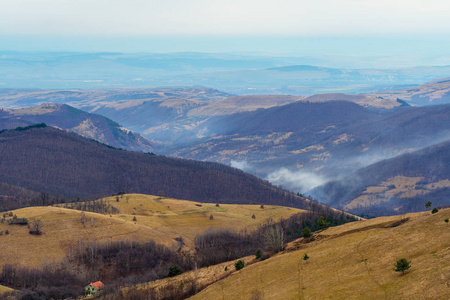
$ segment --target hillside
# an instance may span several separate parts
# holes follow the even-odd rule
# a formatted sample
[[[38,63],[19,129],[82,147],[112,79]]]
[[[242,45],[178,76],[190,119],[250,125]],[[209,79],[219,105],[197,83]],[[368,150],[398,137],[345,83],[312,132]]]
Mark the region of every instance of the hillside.
[[[329,93],[325,94],[318,94],[310,96],[304,99],[304,101],[315,102],[341,101],[346,101],[353,102],[360,105],[364,107],[369,107],[390,109],[401,106],[403,104],[395,99],[385,99],[381,97],[377,97],[369,95],[360,94],[358,95],[354,95],[338,93]]]
[[[14,290],[5,286],[1,285],[0,286],[0,295],[5,294],[3,293],[13,292]]]
[[[407,102],[408,104],[420,106],[442,104],[448,104],[450,101],[450,81],[447,77],[440,80],[436,80],[427,83],[406,89],[389,91],[383,92],[371,93],[366,96],[380,97],[386,100],[393,100],[400,99]]]
[[[0,254],[0,262],[26,267],[39,267],[48,257],[49,261],[59,259],[64,256],[71,245],[76,245],[79,238],[83,240],[96,240],[100,243],[125,239],[140,242],[154,240],[171,248],[177,246],[175,238],[182,237],[186,248],[191,250],[194,246],[194,236],[211,228],[228,228],[238,230],[255,230],[259,224],[270,218],[276,221],[282,218],[286,219],[292,215],[303,211],[298,209],[275,206],[265,206],[263,210],[257,205],[234,205],[222,204],[218,207],[214,204],[210,204],[138,194],[126,194],[119,197],[119,202],[113,197],[103,198],[104,202],[118,208],[120,212],[112,215],[86,212],[87,223],[85,228],[80,221],[80,211],[66,208],[62,204],[58,207],[30,207],[11,211],[20,218],[27,218],[30,222],[34,220],[40,220],[44,222],[43,232],[41,236],[30,235],[26,226],[14,226],[0,223],[0,233],[9,230],[9,235],[0,235],[0,242],[4,247]],[[94,226],[90,225],[90,219],[94,217]],[[253,214],[257,215],[255,219],[251,218]],[[214,220],[209,220],[212,213]],[[135,216],[137,221],[133,222]]]
[[[121,192],[130,192],[162,195],[168,197],[206,202],[237,203],[246,204],[252,203],[282,205],[301,208],[307,206],[307,200],[280,189],[243,171],[216,163],[194,161],[115,149],[72,133],[65,132],[51,127],[3,131],[0,135],[0,182],[16,186],[33,191],[74,198],[79,197],[99,197]]]
[[[6,110],[0,110],[0,129],[13,129],[17,127],[23,127],[34,124],[40,123],[44,123],[50,126],[75,132],[85,137],[94,139],[117,148],[121,148],[129,150],[149,152],[153,150],[153,146],[150,141],[144,138],[138,134],[130,131],[109,119],[100,115],[88,113],[64,104],[54,104],[48,103],[37,106],[20,109]]]
[[[220,115],[227,115],[239,112],[249,111],[283,105],[303,99],[303,97],[293,96],[236,96],[218,99],[209,89],[198,89],[197,96],[193,90],[191,98],[175,91],[169,96],[168,92],[162,96],[153,99],[131,100],[116,102],[102,102],[87,105],[78,103],[82,109],[101,114],[119,122],[128,128],[141,133],[150,139],[159,141],[164,144],[169,145],[180,143],[185,143],[191,140],[197,140],[203,133],[197,130],[198,126],[213,116]],[[161,151],[168,151],[162,147]]]
[[[335,101],[315,103],[299,101],[291,104],[267,109],[212,118],[200,125],[198,130],[206,136],[199,143],[183,146],[173,151],[177,156],[201,160],[216,161],[241,167],[245,170],[295,191],[304,192],[329,180],[344,176],[360,168],[383,159],[389,158],[443,141],[449,136],[450,130],[448,119],[450,112],[450,105],[426,107],[403,107],[387,111],[374,111],[346,101]],[[307,179],[314,179],[309,184]]]
[[[137,101],[132,103],[141,103],[145,101],[172,99],[198,100],[202,101],[209,100],[221,100],[231,95],[214,89],[197,87],[175,87],[171,88],[167,88],[158,88],[146,89],[142,88],[128,89],[64,89],[56,90],[52,89],[48,90],[44,89],[0,89],[0,97],[3,107],[10,108],[21,108],[48,103],[68,104],[77,107],[89,107],[94,110],[97,104],[103,104],[127,101]]]
[[[209,103],[208,105],[193,109],[189,111],[188,116],[208,116],[208,117],[220,115],[226,115],[248,111],[253,111],[262,108],[268,108],[276,106],[280,106],[302,100],[305,98],[300,96],[280,95],[247,95],[245,96],[237,96],[229,97],[225,99]]]
[[[444,219],[450,217],[450,209],[445,209],[433,215],[428,212],[405,215],[409,220],[398,226],[400,217],[385,217],[346,224],[341,226],[329,228],[319,233],[314,234],[315,240],[304,244],[301,240],[291,243],[286,251],[264,261],[247,266],[210,286],[189,299],[362,299],[448,299],[450,295],[448,284],[450,276],[450,230]],[[393,271],[395,261],[401,258],[405,258],[411,261],[411,267],[404,275]],[[307,261],[302,260],[305,253],[310,257]]]
[[[332,206],[356,213],[371,216],[397,214],[414,211],[420,211],[424,209],[424,202],[431,201],[434,206],[450,205],[450,140],[418,151],[406,154],[390,159],[381,161],[366,167],[340,180],[330,182],[313,190],[313,195]]]

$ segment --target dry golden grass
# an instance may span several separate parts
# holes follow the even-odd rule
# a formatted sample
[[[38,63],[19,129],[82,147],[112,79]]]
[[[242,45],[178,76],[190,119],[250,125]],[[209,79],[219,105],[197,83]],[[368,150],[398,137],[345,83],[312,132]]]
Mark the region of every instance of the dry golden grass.
[[[190,286],[189,284],[195,280],[197,289],[202,289],[220,280],[229,276],[235,272],[237,272],[234,265],[237,260],[225,262],[215,265],[186,272],[174,277],[158,280],[143,284],[140,284],[132,288],[143,289],[157,289],[162,288],[168,285],[174,285],[179,287],[181,283],[186,284],[183,288],[184,290],[188,290]],[[240,258],[246,266],[255,262],[255,255]],[[124,288],[126,291],[128,288]]]
[[[442,180],[425,185],[426,186],[417,184],[424,178],[422,177],[417,177],[395,176],[383,182],[378,186],[368,186],[362,195],[354,199],[343,208],[346,210],[350,210],[359,207],[367,207],[388,201],[394,197],[401,198],[411,198],[420,195],[425,195],[436,189],[441,188],[450,187],[450,179]]]
[[[12,292],[15,291],[15,290],[5,286],[1,285],[0,286],[0,295],[4,294],[8,292]]]
[[[119,202],[116,202],[116,197],[105,198],[104,200],[119,209],[121,213],[113,216],[132,223],[133,216],[136,216],[137,224],[144,226],[158,232],[158,237],[154,237],[156,241],[171,245],[175,237],[182,236],[187,246],[194,246],[194,236],[210,228],[231,228],[237,230],[251,229],[256,229],[258,225],[270,218],[277,220],[281,218],[287,218],[296,213],[304,211],[299,209],[276,206],[265,205],[263,210],[259,205],[237,205],[219,204],[219,208],[213,203],[204,203],[137,194],[129,194],[119,198]],[[210,215],[213,215],[214,220],[210,220]],[[251,217],[255,214],[255,220]]]
[[[401,225],[393,228],[386,228],[392,223],[401,220],[400,216],[379,218],[351,223],[325,230],[315,234],[316,240],[306,244],[299,240],[289,245],[289,250],[265,261],[253,264],[210,286],[190,299],[249,299],[254,291],[259,292],[263,299],[450,299],[450,226],[443,221],[450,216],[450,209],[446,209],[434,214],[427,212],[407,215],[410,219]],[[411,261],[411,269],[404,275],[393,271],[395,260],[404,257]],[[309,260],[303,261],[302,257],[306,253],[310,256]]]
[[[43,221],[44,225],[43,230],[43,234],[39,236],[30,235],[27,226],[0,224],[0,231],[9,230],[10,234],[0,236],[0,243],[2,251],[0,253],[0,267],[7,263],[22,266],[35,267],[44,263],[46,259],[53,260],[62,258],[66,254],[66,250],[72,245],[76,244],[79,238],[84,239],[110,240],[125,239],[134,239],[141,240],[150,239],[153,235],[150,229],[128,222],[115,218],[99,214],[91,213],[86,213],[88,220],[93,216],[95,220],[95,224],[93,228],[88,224],[84,228],[80,221],[80,211],[54,207],[30,207],[13,211],[19,218],[25,217],[32,221],[38,219]]]
[[[0,222],[0,231],[9,230],[10,234],[0,236],[0,267],[7,263],[22,266],[35,267],[44,263],[46,259],[53,260],[64,257],[68,248],[76,244],[79,238],[84,240],[93,239],[100,241],[125,239],[130,240],[143,241],[154,240],[170,247],[175,244],[174,238],[182,236],[188,248],[194,245],[194,236],[210,228],[232,228],[237,230],[254,229],[269,218],[277,219],[285,218],[302,211],[297,209],[273,206],[266,206],[262,210],[259,205],[226,205],[222,204],[218,207],[214,204],[201,203],[136,194],[130,194],[119,198],[118,203],[115,196],[103,199],[120,209],[121,213],[112,216],[94,213],[86,212],[87,221],[86,228],[80,222],[81,212],[60,207],[32,207],[19,209],[12,212],[20,218],[25,217],[31,221],[38,219],[44,222],[43,234],[39,236],[30,235],[27,226],[9,225]],[[93,216],[96,224],[91,228],[90,221]],[[214,220],[209,220],[212,213]],[[135,216],[138,222],[132,221]],[[256,218],[251,218],[254,213]]]

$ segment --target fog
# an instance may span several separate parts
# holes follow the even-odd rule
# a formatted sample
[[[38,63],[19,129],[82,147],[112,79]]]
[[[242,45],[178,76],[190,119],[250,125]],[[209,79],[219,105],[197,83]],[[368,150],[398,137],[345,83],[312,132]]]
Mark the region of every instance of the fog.
[[[266,179],[273,184],[282,186],[282,187],[295,192],[299,192],[303,193],[312,189],[327,182],[329,180],[323,176],[317,174],[309,171],[300,170],[292,171],[284,167],[268,174]]]

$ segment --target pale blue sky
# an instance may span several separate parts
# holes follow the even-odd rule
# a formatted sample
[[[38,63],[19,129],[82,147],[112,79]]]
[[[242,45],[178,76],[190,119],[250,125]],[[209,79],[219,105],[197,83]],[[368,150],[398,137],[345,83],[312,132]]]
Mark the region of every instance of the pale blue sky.
[[[227,52],[252,51],[306,55],[348,54],[353,55],[399,55],[403,53],[434,56],[446,55],[450,42],[450,2],[430,0],[318,0],[314,1],[284,0],[271,1],[255,0],[69,0],[0,0],[0,50],[39,51],[107,51],[134,52],[172,52],[176,51]]]

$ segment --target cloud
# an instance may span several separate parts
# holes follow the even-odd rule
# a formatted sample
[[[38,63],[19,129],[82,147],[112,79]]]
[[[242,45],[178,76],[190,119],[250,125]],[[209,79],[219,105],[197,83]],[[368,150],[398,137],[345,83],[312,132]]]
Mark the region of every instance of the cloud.
[[[280,168],[278,170],[268,174],[266,179],[270,182],[274,184],[279,185],[289,190],[296,192],[300,192],[304,193],[318,186],[327,182],[327,179],[315,173],[301,170],[297,171],[292,171],[286,168]]]
[[[248,162],[244,160],[241,161],[231,160],[230,163],[231,166],[235,168],[237,168],[243,171],[250,171],[252,168]]]

